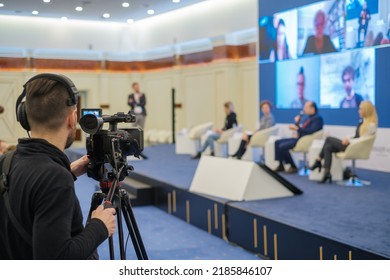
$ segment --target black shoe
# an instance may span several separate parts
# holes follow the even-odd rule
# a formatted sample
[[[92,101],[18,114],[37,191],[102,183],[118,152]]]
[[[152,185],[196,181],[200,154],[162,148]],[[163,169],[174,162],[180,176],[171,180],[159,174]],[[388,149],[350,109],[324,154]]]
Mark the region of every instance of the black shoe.
[[[314,170],[318,168],[319,169],[319,173],[320,171],[321,173],[322,165],[321,161],[317,160],[316,160],[314,164],[310,167],[310,170],[314,171]]]
[[[294,174],[298,172],[297,168],[294,166],[290,166],[290,168],[285,172],[289,174]]]
[[[279,164],[279,166],[275,169],[272,171],[277,172],[284,172],[285,171],[284,166],[283,164]]]
[[[199,152],[194,156],[190,158],[193,159],[200,159],[201,155],[201,153]]]
[[[142,153],[140,155],[142,158],[146,160],[147,158],[148,160],[148,157]]]
[[[327,182],[328,180],[330,184],[331,182],[332,184],[332,176],[330,172],[326,172],[328,173],[325,173],[322,179],[319,183],[323,184]]]
[[[212,152],[211,151],[210,156],[215,156],[215,154],[216,153]]]

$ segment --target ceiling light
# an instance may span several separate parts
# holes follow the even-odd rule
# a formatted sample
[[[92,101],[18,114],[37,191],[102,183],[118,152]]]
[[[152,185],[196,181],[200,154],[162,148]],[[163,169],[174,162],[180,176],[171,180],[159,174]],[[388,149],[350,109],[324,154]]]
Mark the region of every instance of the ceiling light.
[[[48,3],[50,3],[50,0],[43,0],[43,2]]]
[[[33,15],[38,15],[39,12],[35,10],[33,11],[32,12]]]
[[[127,19],[127,23],[131,24],[135,22],[134,21],[133,19]]]
[[[146,12],[150,15],[152,15],[156,12],[152,9],[150,9]]]
[[[64,16],[62,17],[61,18],[62,21],[67,21],[68,19],[68,18]]]
[[[180,3],[180,0],[172,0],[173,3]]]
[[[74,9],[77,11],[82,11],[83,9],[83,7],[79,6],[78,6]]]
[[[105,13],[101,16],[103,16],[103,18],[110,18],[110,14],[109,13]]]
[[[4,4],[2,3],[0,3],[0,7],[4,7]]]
[[[121,6],[126,8],[130,6],[131,5],[127,2],[123,2],[122,4],[123,5]]]

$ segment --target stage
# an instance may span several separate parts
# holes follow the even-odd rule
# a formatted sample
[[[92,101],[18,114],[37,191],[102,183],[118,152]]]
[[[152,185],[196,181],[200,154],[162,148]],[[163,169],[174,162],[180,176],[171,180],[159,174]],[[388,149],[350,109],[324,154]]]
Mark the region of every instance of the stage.
[[[286,180],[301,190],[302,194],[289,197],[248,201],[234,201],[191,193],[189,189],[199,161],[191,159],[191,155],[176,155],[174,145],[157,145],[144,148],[147,160],[129,160],[129,164],[134,166],[134,170],[129,177],[150,186],[153,191],[146,200],[175,216],[208,231],[213,234],[270,259],[390,259],[390,186],[388,185],[390,174],[359,169],[357,173],[361,177],[372,182],[371,186],[361,188],[343,187],[336,184],[319,184],[299,175],[279,174]],[[68,154],[71,158],[84,153],[83,149],[69,149]]]

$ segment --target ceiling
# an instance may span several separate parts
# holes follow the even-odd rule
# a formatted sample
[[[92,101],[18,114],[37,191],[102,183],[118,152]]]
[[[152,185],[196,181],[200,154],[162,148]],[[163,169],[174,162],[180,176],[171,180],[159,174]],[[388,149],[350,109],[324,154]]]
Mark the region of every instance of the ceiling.
[[[129,19],[135,21],[154,16],[147,13],[148,10],[153,9],[156,15],[198,3],[207,0],[84,0],[0,0],[0,15],[30,16],[52,18],[61,18],[65,17],[70,20],[89,20],[98,21],[121,22],[127,22]],[[129,7],[122,7],[123,2],[129,3]],[[109,18],[104,18],[103,15],[105,13],[111,14]],[[75,7],[82,7],[83,11],[76,11]],[[33,11],[38,11],[37,15],[32,14]],[[174,3],[174,1],[179,3]]]

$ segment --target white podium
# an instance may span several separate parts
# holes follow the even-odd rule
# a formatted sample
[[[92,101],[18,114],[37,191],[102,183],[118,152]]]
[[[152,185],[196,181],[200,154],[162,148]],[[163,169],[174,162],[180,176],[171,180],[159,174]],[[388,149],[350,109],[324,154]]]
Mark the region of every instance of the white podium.
[[[193,179],[190,189],[191,192],[209,195],[231,200],[241,201],[244,200],[255,200],[272,198],[287,197],[293,196],[295,194],[278,180],[266,172],[257,164],[251,161],[246,161],[206,156],[202,155]]]
[[[334,154],[332,156],[332,164],[331,168],[332,180],[335,181],[341,181],[343,178],[343,169],[342,160],[336,158]],[[324,144],[325,140],[321,139],[322,140],[314,140],[309,150],[308,156],[309,166],[310,166],[314,163]],[[318,169],[314,171],[310,171],[309,178],[309,180],[318,181],[319,181],[323,178],[324,174],[324,169],[323,167],[320,173]]]

